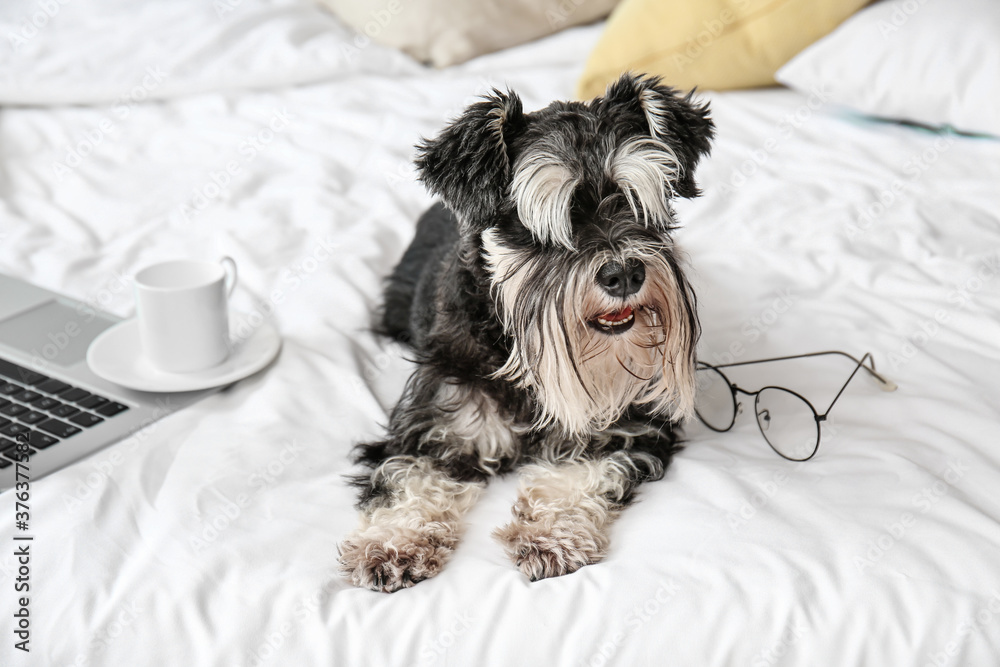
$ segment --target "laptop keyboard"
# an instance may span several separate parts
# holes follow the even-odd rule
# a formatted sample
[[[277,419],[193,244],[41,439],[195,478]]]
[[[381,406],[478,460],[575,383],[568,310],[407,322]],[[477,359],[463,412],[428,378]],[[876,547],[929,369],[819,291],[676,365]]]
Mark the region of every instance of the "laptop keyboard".
[[[55,445],[128,410],[127,406],[61,381],[24,368],[0,357],[0,470],[19,460],[17,445],[26,440],[29,445],[29,457],[41,450]]]

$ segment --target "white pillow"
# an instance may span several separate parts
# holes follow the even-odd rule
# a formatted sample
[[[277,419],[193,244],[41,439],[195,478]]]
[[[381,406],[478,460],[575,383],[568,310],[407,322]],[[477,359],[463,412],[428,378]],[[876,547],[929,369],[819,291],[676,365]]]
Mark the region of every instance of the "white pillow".
[[[854,15],[829,35],[804,50],[776,73],[777,81],[803,92],[823,91],[831,101],[871,115],[935,126],[950,126],[959,131],[1000,135],[1000,3],[996,0],[897,0],[879,2]]]

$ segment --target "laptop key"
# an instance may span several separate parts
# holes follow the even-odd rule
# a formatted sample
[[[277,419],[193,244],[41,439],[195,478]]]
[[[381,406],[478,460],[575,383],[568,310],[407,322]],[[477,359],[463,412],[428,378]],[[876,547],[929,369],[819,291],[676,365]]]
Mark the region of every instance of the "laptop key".
[[[19,392],[23,390],[23,387],[13,383],[9,382],[0,383],[0,394],[11,395]]]
[[[109,402],[109,399],[96,395],[91,396],[76,403],[84,408],[93,409],[104,405]]]
[[[110,416],[114,416],[129,409],[127,406],[116,402],[111,402],[97,410],[98,414],[110,417]]]
[[[42,398],[42,395],[37,392],[30,390],[25,390],[12,396],[13,399],[24,403],[31,403]]]
[[[4,407],[10,404],[11,402],[12,401],[2,398],[0,398],[0,408]]]
[[[0,414],[2,414],[11,417],[20,415],[29,411],[28,407],[16,403],[12,403],[0,409]]]
[[[33,408],[41,410],[47,410],[62,404],[57,400],[50,397],[42,397],[42,398],[34,402],[32,406]]]
[[[46,414],[34,410],[18,416],[19,421],[31,425],[35,424],[48,418]]]
[[[78,413],[80,410],[73,406],[61,403],[59,405],[49,410],[50,413],[58,417],[69,417]]]
[[[11,419],[0,417],[0,427],[6,426],[6,425],[11,423],[12,421]]]
[[[21,367],[14,364],[3,359],[0,359],[0,375],[12,378],[17,377],[17,372]]]
[[[69,419],[70,421],[81,426],[90,427],[95,425],[104,421],[104,419],[95,415],[86,412],[82,412]]]
[[[28,426],[14,422],[0,428],[0,435],[4,435],[10,437],[14,437],[27,432],[30,430]]]
[[[24,375],[23,380],[27,385],[36,386],[49,380],[49,377],[39,373],[31,371],[27,371]]]
[[[84,390],[77,388],[73,388],[60,395],[61,400],[73,402],[78,402],[90,396],[91,394]]]
[[[59,442],[57,438],[35,431],[31,431],[28,435],[28,441],[31,446],[40,449],[44,449]]]
[[[71,425],[56,419],[50,419],[41,423],[36,427],[59,438],[67,438],[81,432],[81,428]],[[4,432],[0,429],[0,433]]]
[[[14,380],[22,382],[26,384],[33,385],[39,382],[43,382],[49,378],[41,374],[22,367],[6,360],[0,359],[0,374]]]
[[[0,451],[0,454],[8,459],[15,462],[24,460],[22,450],[15,446],[15,447],[10,448]],[[37,450],[33,449],[29,447],[27,451],[27,457],[37,454]]]
[[[36,389],[51,394],[57,395],[69,389],[73,388],[73,386],[55,379],[48,379],[48,380],[36,386]]]

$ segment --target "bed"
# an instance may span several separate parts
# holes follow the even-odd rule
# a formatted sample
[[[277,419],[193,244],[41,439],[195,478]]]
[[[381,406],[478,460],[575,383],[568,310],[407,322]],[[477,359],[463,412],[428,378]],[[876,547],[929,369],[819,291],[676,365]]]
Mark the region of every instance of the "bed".
[[[97,13],[71,2],[24,43],[0,84],[0,269],[128,317],[133,312],[129,276],[161,258],[233,256],[241,269],[235,309],[276,323],[285,343],[272,367],[33,485],[32,653],[13,650],[11,615],[0,619],[0,664],[65,666],[288,665],[994,665],[1000,652],[1000,218],[1000,141],[872,120],[786,88],[706,94],[719,132],[712,155],[698,171],[704,196],[677,205],[703,325],[699,357],[715,363],[828,350],[873,354],[878,369],[899,385],[891,394],[858,375],[836,404],[814,460],[792,464],[771,452],[747,411],[728,434],[688,423],[686,448],[614,526],[609,558],[568,576],[531,583],[506,559],[489,531],[507,521],[518,481],[513,475],[494,481],[470,515],[464,540],[441,576],[391,595],[355,589],[336,573],[337,543],[357,522],[347,482],[351,446],[378,433],[412,368],[405,349],[378,339],[367,330],[381,283],[412,237],[416,216],[431,203],[409,166],[413,145],[494,85],[517,89],[529,110],[568,97],[601,25],[578,28],[444,70],[427,70],[404,56],[357,37],[309,2],[108,3]],[[837,358],[733,369],[741,386],[788,385],[822,403],[830,401],[852,367]],[[12,497],[2,495],[0,590],[13,599]],[[15,30],[33,3],[4,8],[5,27]],[[126,24],[131,38],[111,39]]]

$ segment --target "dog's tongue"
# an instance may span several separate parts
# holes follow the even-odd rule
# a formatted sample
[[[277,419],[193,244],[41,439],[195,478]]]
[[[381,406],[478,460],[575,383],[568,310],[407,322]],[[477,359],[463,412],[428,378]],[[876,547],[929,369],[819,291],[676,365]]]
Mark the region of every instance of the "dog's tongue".
[[[633,311],[631,307],[627,307],[620,311],[613,312],[602,315],[600,319],[610,322],[617,322],[625,320],[631,315]]]

